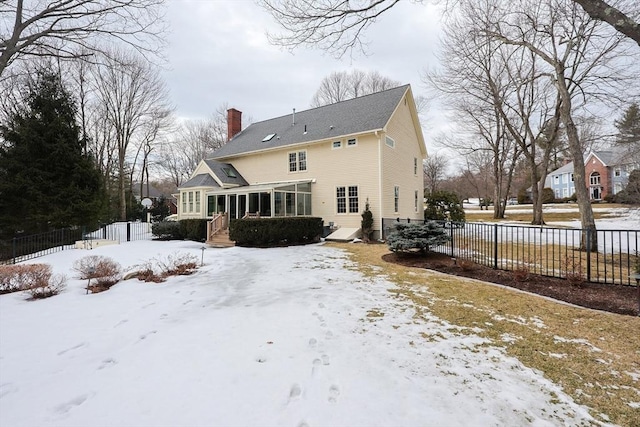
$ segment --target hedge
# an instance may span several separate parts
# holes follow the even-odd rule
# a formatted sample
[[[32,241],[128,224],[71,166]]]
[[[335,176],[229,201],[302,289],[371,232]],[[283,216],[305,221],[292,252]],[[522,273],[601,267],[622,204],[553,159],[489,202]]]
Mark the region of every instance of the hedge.
[[[283,217],[281,218],[252,218],[232,220],[230,224],[229,233],[230,240],[235,241],[237,246],[258,247],[265,247],[304,244],[319,242],[323,229],[323,222],[322,218],[314,217]]]

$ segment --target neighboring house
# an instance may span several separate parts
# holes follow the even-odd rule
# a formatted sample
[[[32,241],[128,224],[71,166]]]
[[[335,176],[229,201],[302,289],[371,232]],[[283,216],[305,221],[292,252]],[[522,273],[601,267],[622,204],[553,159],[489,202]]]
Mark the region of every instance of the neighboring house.
[[[142,186],[142,194],[141,191],[141,186],[140,182],[135,182],[132,186],[132,192],[135,198],[139,202],[145,198],[149,198],[153,202],[153,206],[156,206],[161,198],[164,197],[165,198],[165,202],[171,214],[177,214],[177,206],[175,200],[173,196],[165,194],[150,183],[144,183]]]
[[[546,180],[545,187],[553,190],[556,199],[571,197],[575,192],[573,173],[573,162],[569,162],[558,169],[548,174]]]
[[[610,195],[615,195],[624,189],[628,182],[628,178],[631,171],[640,167],[625,150],[615,147],[611,149],[591,152],[585,157],[585,182],[589,191],[590,199],[596,201],[601,200]],[[571,197],[575,191],[573,179],[573,161],[558,169],[549,173],[545,182],[545,187],[553,188],[556,198]]]
[[[187,182],[179,187],[178,218],[211,218],[222,213],[230,219],[244,217],[247,213],[264,217],[301,216],[322,216],[325,226],[343,230],[343,236],[355,235],[360,227],[361,215],[368,201],[374,217],[374,237],[381,237],[382,218],[423,219],[423,180],[422,161],[427,154],[411,88],[407,85],[333,104],[254,123],[241,132],[241,111],[228,109],[228,130],[229,142],[214,152],[212,158],[201,161]]]

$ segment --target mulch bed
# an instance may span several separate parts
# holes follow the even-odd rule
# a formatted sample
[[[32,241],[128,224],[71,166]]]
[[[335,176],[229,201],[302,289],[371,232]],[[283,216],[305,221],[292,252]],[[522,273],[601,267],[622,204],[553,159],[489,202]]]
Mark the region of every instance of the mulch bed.
[[[472,264],[463,268],[449,256],[437,253],[430,253],[426,255],[412,254],[389,253],[382,256],[385,261],[406,266],[429,269],[452,275],[471,278],[494,283],[541,295],[580,306],[625,315],[638,315],[638,291],[635,286],[631,286],[591,283],[587,283],[577,286],[564,279],[554,278],[529,273],[527,280],[519,281],[514,279],[514,272],[493,269],[489,267],[477,264]]]

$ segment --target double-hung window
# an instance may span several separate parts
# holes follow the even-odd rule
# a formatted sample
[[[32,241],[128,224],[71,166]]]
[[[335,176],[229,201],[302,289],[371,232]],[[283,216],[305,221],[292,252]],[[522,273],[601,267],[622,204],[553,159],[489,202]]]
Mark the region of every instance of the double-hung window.
[[[359,211],[358,186],[342,186],[336,188],[336,193],[337,213],[358,213]]]
[[[301,151],[297,152],[292,152],[288,153],[289,172],[301,172],[307,170],[307,160],[306,151]]]

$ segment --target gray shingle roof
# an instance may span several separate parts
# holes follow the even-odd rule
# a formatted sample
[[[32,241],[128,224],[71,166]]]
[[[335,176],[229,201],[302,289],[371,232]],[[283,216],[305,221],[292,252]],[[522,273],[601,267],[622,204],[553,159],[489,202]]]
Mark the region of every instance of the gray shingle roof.
[[[181,185],[178,189],[198,187],[220,187],[219,185],[211,175],[207,174],[198,174],[192,178]]]
[[[219,159],[250,152],[269,149],[307,142],[333,138],[381,129],[385,126],[410,86],[405,85],[399,87],[349,100],[336,103],[295,113],[295,124],[293,124],[293,113],[283,116],[252,124],[233,138],[226,144],[213,153],[212,158]],[[267,135],[276,134],[267,141],[263,141]]]
[[[248,185],[247,181],[240,174],[231,164],[219,162],[215,160],[209,159],[204,160],[207,165],[223,184],[235,184],[241,186]]]

